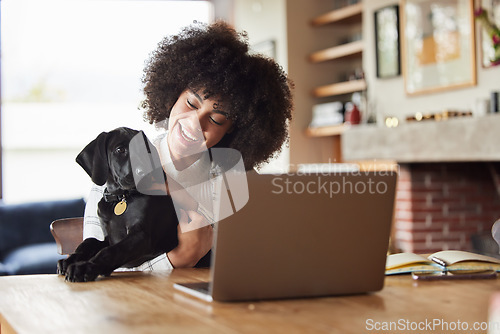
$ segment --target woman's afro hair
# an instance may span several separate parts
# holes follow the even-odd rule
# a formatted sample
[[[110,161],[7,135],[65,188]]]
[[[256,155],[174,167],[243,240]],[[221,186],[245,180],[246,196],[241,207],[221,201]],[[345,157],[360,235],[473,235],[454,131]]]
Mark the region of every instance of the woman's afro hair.
[[[159,44],[146,63],[143,79],[145,98],[141,106],[145,109],[145,119],[151,123],[158,123],[167,119],[173,106],[182,92],[188,88],[198,92],[205,98],[213,97],[220,98],[233,123],[232,128],[215,147],[223,147],[236,149],[241,153],[247,170],[257,167],[268,161],[280,151],[282,146],[288,139],[288,124],[292,117],[293,105],[291,91],[293,84],[279,65],[270,58],[250,52],[246,33],[238,33],[226,23],[220,21],[209,25],[196,23],[183,29],[179,34],[164,38]]]

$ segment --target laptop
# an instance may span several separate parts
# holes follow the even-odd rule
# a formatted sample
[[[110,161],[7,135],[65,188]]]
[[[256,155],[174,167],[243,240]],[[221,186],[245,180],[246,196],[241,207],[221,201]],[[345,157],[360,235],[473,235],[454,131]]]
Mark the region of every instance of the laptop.
[[[385,265],[393,214],[396,180],[396,172],[361,172],[352,173],[281,175],[268,175],[248,174],[249,201],[241,210],[219,222],[216,228],[210,277],[210,282],[175,283],[173,288],[208,301],[248,301],[274,299],[314,297],[356,294],[378,291],[384,287]]]

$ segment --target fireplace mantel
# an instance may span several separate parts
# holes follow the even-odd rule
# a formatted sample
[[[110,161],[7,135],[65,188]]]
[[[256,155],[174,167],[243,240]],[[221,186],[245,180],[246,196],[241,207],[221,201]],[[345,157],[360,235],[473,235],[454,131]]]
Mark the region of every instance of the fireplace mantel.
[[[451,119],[440,121],[426,121],[405,123],[395,128],[391,128],[369,125],[352,126],[342,134],[342,153],[344,161],[350,161],[376,159],[381,160],[393,160],[401,163],[428,162],[461,162],[484,161],[500,161],[500,114],[494,114],[481,117],[467,117]]]

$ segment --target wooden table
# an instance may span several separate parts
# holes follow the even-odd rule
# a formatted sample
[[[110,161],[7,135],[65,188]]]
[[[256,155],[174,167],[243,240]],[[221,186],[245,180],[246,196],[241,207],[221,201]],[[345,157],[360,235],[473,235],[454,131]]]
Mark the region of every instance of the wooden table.
[[[376,293],[352,296],[272,301],[227,303],[207,303],[173,290],[173,283],[203,280],[208,279],[208,269],[177,269],[169,273],[122,273],[90,283],[66,283],[62,277],[55,275],[13,276],[0,278],[0,333],[93,333],[310,333],[427,333],[480,333],[486,330],[472,330],[474,324],[488,321],[488,307],[491,295],[500,289],[500,279],[486,280],[413,282],[410,276],[387,277],[384,290]],[[448,326],[467,325],[469,330],[465,331],[451,330],[445,331],[442,326],[437,326],[437,321],[448,322]],[[388,326],[392,323],[403,326],[393,331],[381,330],[383,326]]]

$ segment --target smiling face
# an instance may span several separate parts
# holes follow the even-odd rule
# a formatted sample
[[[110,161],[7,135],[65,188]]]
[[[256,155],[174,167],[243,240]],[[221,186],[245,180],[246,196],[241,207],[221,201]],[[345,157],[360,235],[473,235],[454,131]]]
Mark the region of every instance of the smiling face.
[[[204,99],[195,91],[188,89],[183,91],[174,105],[171,111],[168,126],[168,135],[167,139],[172,159],[178,166],[182,165],[186,167],[196,161],[201,153],[217,144],[231,128],[232,122],[228,117],[228,113],[224,111],[222,104],[216,99],[209,98]]]

